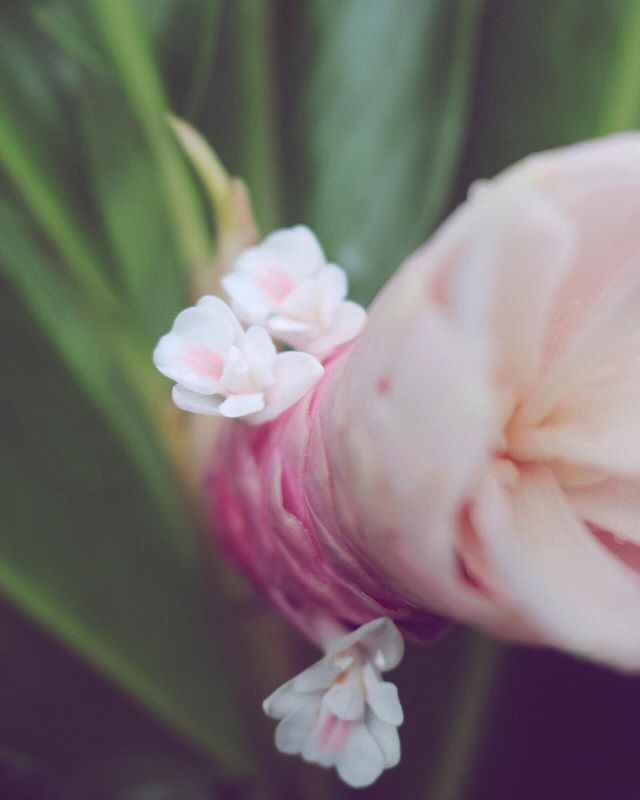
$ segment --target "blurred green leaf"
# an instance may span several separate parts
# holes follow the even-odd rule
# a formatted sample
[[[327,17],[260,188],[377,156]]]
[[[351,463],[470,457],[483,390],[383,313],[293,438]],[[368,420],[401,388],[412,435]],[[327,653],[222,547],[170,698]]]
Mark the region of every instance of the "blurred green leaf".
[[[621,129],[640,126],[640,0],[612,0],[604,4],[596,0],[571,0],[560,3],[548,0],[532,3],[521,0],[488,0],[476,90],[475,102],[462,189],[477,176],[487,177],[528,154]]]
[[[128,696],[4,600],[0,600],[0,675],[2,679],[0,694],[3,710],[0,729],[0,797],[13,799],[12,787],[33,788],[33,796],[46,800],[59,796],[55,788],[72,776],[92,775],[97,786],[99,773],[113,773],[117,764],[121,773],[128,764],[130,770],[155,758],[155,773],[160,776],[187,769],[194,773],[201,772],[204,766],[211,772],[211,765],[166,726],[147,713]]]
[[[34,5],[17,6],[0,33],[0,43],[18,41],[20,49],[1,49],[0,59],[19,51],[21,61],[0,74],[0,162],[21,200],[6,195],[0,204],[0,256],[1,266],[49,342],[63,358],[64,367],[32,330],[24,308],[8,290],[2,300],[6,340],[18,341],[9,354],[6,377],[12,390],[3,395],[2,421],[6,431],[3,464],[4,531],[0,540],[0,588],[16,605],[136,697],[142,704],[233,772],[247,769],[248,761],[226,670],[224,649],[216,645],[202,585],[193,530],[154,426],[160,379],[151,366],[151,341],[167,325],[182,297],[183,280],[176,269],[207,257],[209,237],[189,174],[165,121],[162,91],[129,3],[96,3],[97,25],[78,28],[88,34],[80,49],[70,28],[60,42],[70,53],[54,52],[51,66],[37,53],[42,31],[25,22]],[[97,30],[105,41],[96,43],[97,58],[86,61],[90,39]],[[67,132],[80,145],[71,158],[65,143]],[[93,90],[93,103],[82,106],[79,93]],[[38,91],[23,92],[24,74]],[[46,96],[50,109],[41,110],[40,95]],[[127,291],[116,292],[118,273]],[[65,29],[49,21],[49,33]],[[117,99],[111,114],[106,101]],[[87,8],[75,6],[79,19]]]
[[[112,311],[116,302],[114,293],[108,281],[105,269],[87,234],[87,219],[80,211],[69,180],[61,167],[60,153],[48,143],[55,144],[55,137],[50,135],[50,125],[55,128],[59,137],[61,132],[55,124],[56,113],[47,113],[47,128],[32,111],[31,105],[23,100],[21,75],[23,66],[34,76],[31,84],[46,87],[41,73],[46,73],[46,66],[41,62],[39,72],[34,62],[35,54],[24,47],[18,64],[4,70],[4,65],[10,65],[10,52],[4,45],[12,43],[18,32],[11,25],[0,28],[0,167],[7,174],[39,224],[52,241],[76,283],[90,301]],[[51,106],[59,110],[60,106],[54,91],[41,88]]]
[[[185,279],[177,265],[185,263],[169,230],[163,199],[163,188],[159,173],[138,130],[123,107],[120,93],[112,87],[95,83],[90,87],[84,87],[79,93],[79,114],[86,150],[89,179],[92,183],[97,206],[117,270],[120,274],[131,317],[148,335],[147,342],[151,345],[166,329],[168,323],[186,303]]]
[[[374,11],[369,0],[353,0],[347,3],[331,0],[312,0],[310,44],[312,51],[305,101],[306,115],[305,140],[310,164],[308,218],[331,256],[350,271],[355,296],[367,302],[399,263],[424,239],[448,205],[464,138],[482,0],[401,0],[395,3],[377,3]]]
[[[3,531],[0,541],[0,589],[26,613],[70,645],[88,661],[134,695],[147,708],[208,753],[215,755],[223,769],[245,771],[248,764],[223,648],[215,642],[196,559],[178,547],[157,504],[140,483],[122,449],[105,428],[40,338],[35,335],[13,293],[6,291],[1,296],[1,317],[15,344],[5,357],[5,390],[2,397],[2,485]]]
[[[168,222],[172,225],[186,265],[202,264],[210,254],[210,242],[207,234],[202,210],[184,164],[179,156],[179,151],[165,123],[166,100],[139,17],[134,6],[127,0],[89,0],[103,42],[119,79],[119,83],[128,101],[130,112],[137,121],[144,136],[161,181]]]

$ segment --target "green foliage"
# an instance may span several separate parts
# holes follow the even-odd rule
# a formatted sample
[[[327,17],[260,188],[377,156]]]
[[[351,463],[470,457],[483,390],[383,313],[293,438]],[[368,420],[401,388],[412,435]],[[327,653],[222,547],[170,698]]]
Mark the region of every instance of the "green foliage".
[[[466,124],[483,0],[377,3],[374,14],[369,0],[356,0],[346,3],[316,0],[310,4],[314,56],[305,90],[305,116],[304,139],[310,163],[307,214],[333,258],[350,270],[356,296],[367,302],[398,265],[426,237],[448,205],[466,131]]]

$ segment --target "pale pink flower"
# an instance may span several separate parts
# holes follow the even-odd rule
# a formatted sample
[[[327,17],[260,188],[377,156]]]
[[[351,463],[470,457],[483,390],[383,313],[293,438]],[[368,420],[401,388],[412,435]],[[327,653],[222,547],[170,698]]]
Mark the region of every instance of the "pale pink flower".
[[[298,350],[305,351],[324,359],[338,347],[351,340],[359,333],[365,323],[366,313],[361,306],[347,299],[347,279],[344,270],[334,264],[327,264],[322,248],[311,230],[303,225],[279,230],[266,237],[261,243],[242,252],[233,265],[232,270],[222,280],[222,286],[230,296],[232,308],[244,323],[264,325],[274,338]]]
[[[404,643],[401,635],[389,619],[379,618],[367,623],[354,632],[329,639],[322,659],[282,686],[263,702],[263,708],[267,714],[281,721],[276,730],[276,745],[282,753],[301,755],[306,761],[325,767],[335,766],[341,778],[354,788],[372,784],[385,769],[396,766],[400,759],[400,744],[397,728],[403,721],[403,713],[395,684],[382,680],[381,673],[394,668],[402,659]]]
[[[175,404],[181,409],[198,414],[239,418],[256,425],[273,419],[299,400],[322,376],[323,368],[317,358],[305,353],[278,353],[268,332],[260,326],[252,326],[245,332],[231,309],[217,297],[205,296],[193,307],[183,310],[175,319],[171,331],[160,339],[154,351],[153,360],[159,371],[176,382],[172,394]]]
[[[211,469],[208,486],[214,523],[230,550],[268,594],[310,637],[319,641],[320,620],[330,618],[354,627],[380,615],[392,618],[405,633],[427,639],[449,619],[472,623],[511,639],[549,645],[631,671],[640,667],[640,134],[625,134],[532,157],[472,191],[470,198],[400,270],[380,294],[358,339],[328,359],[323,380],[284,415],[259,429],[228,425]]]

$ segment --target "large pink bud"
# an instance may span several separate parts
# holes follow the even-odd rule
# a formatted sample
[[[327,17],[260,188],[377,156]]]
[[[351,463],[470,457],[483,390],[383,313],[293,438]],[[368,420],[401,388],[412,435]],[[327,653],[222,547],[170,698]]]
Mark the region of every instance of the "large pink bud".
[[[208,485],[213,525],[250,575],[307,634],[318,639],[325,619],[356,625],[383,615],[417,638],[429,638],[449,619],[471,623],[512,639],[551,645],[626,669],[640,669],[640,134],[627,134],[531,157],[492,181],[476,186],[467,202],[402,267],[374,302],[367,324],[357,340],[325,362],[325,375],[315,389],[273,422],[254,428],[233,422],[226,427],[209,473]]]

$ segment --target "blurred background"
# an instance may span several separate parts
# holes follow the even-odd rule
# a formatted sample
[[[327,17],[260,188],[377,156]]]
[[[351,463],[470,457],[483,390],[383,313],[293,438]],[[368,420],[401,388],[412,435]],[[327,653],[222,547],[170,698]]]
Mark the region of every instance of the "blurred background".
[[[205,134],[229,170],[247,181],[261,232],[302,221],[315,229],[329,256],[349,270],[355,297],[364,303],[465,193],[470,181],[493,174],[526,153],[640,125],[640,0],[194,0],[1,0],[0,19],[0,319],[2,324],[0,598],[0,799],[7,800],[315,800],[350,797],[437,800],[635,800],[640,792],[640,682],[552,653],[504,646],[458,629],[430,648],[413,647],[395,676],[406,711],[402,763],[368,790],[349,791],[330,774],[275,753],[272,721],[263,720],[259,700],[316,656],[213,556],[180,482],[181,463],[167,410],[169,384],[154,373],[149,354],[186,300],[189,274],[212,263],[217,226],[208,197],[166,124],[167,108]]]

